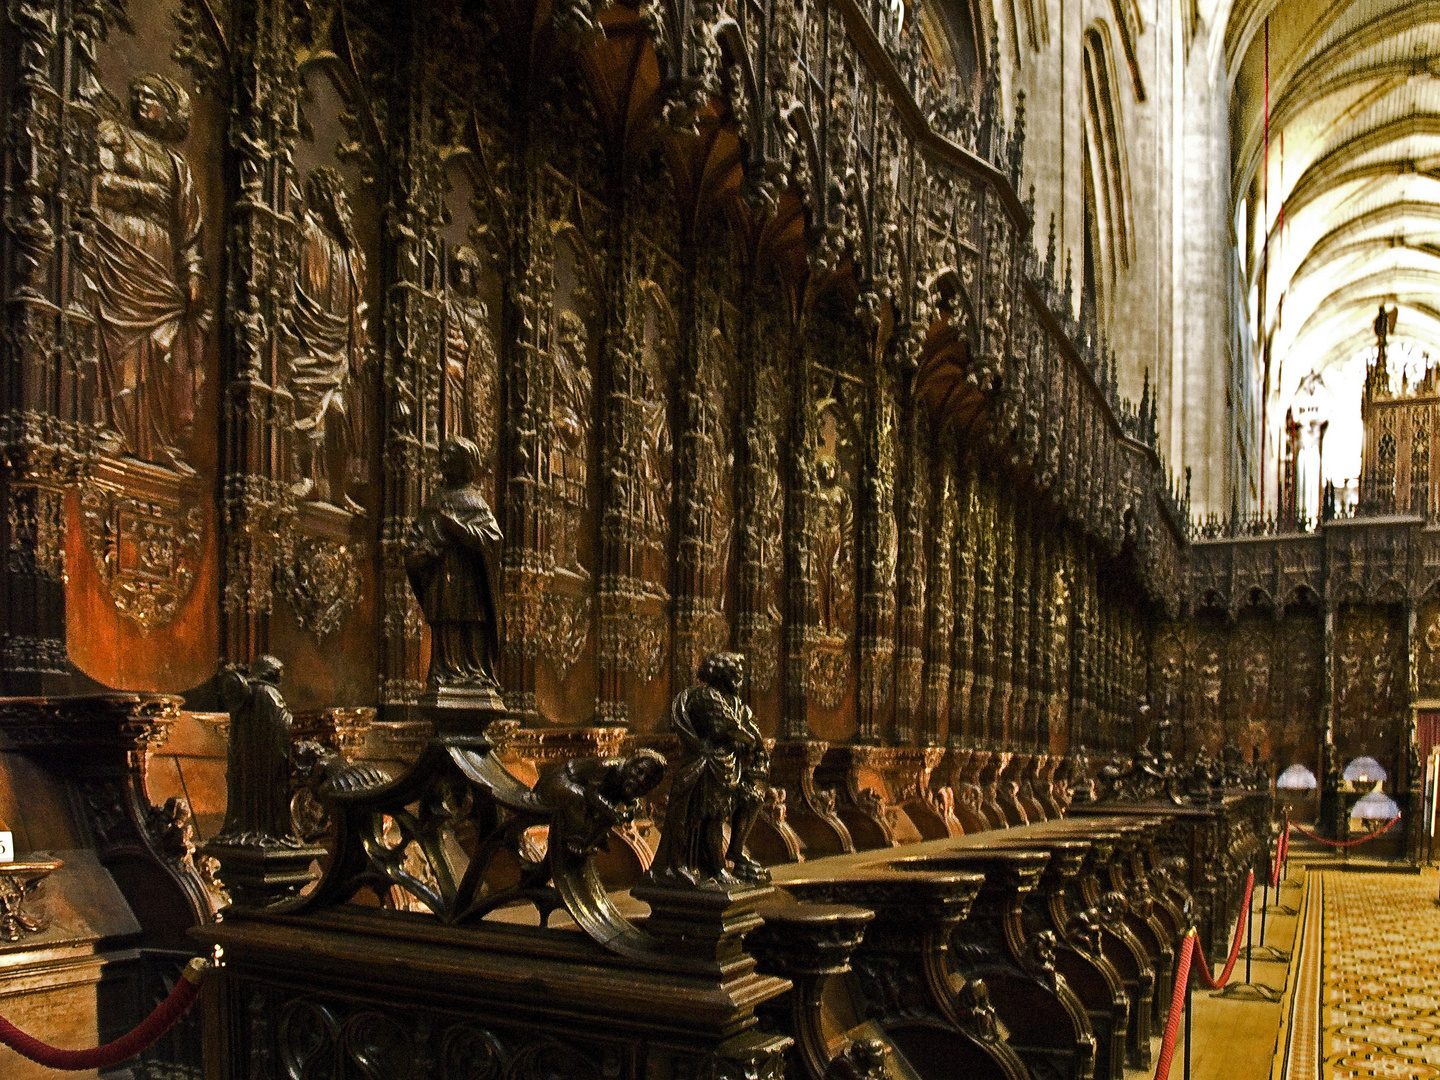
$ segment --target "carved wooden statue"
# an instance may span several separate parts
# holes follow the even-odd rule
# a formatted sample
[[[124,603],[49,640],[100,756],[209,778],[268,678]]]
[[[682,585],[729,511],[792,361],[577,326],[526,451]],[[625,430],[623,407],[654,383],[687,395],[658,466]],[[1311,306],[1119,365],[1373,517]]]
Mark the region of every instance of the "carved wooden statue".
[[[671,705],[671,728],[680,740],[683,755],[671,785],[663,836],[650,874],[658,883],[729,887],[743,881],[767,882],[770,874],[749,856],[744,844],[764,801],[763,786],[768,779],[769,755],[751,711],[738,696],[744,680],[744,659],[736,653],[714,652],[703,660],[696,675],[700,684],[679,693]],[[723,830],[730,828],[728,848]]]
[[[442,700],[449,697],[484,699],[497,708],[500,704],[496,674],[499,650],[496,585],[502,533],[476,482],[480,464],[478,447],[467,438],[448,438],[441,447],[440,466],[445,486],[431,498],[409,530],[406,540],[406,571],[431,631],[430,692]]]
[[[226,818],[218,842],[231,845],[298,846],[291,819],[290,756],[292,716],[278,688],[284,665],[273,656],[262,655],[247,667],[229,667],[221,676],[220,695],[230,715],[228,749]]]
[[[641,799],[655,788],[663,779],[667,763],[665,758],[654,750],[642,749],[625,759],[590,757],[572,759],[547,770],[536,783],[535,792],[553,813],[550,843],[562,845],[571,856],[582,857],[604,846],[611,828],[633,821]]]

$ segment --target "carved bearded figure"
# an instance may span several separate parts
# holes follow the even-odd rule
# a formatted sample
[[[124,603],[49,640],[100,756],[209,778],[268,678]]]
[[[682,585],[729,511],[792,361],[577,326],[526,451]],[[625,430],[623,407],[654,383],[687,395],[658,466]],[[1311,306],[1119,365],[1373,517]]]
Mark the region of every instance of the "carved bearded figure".
[[[289,386],[294,398],[296,445],[296,493],[298,497],[341,505],[355,512],[362,510],[347,488],[365,483],[363,448],[363,383],[368,345],[365,260],[354,232],[351,209],[341,175],[330,167],[319,167],[306,179],[300,264],[296,280],[292,327],[298,346],[291,360]]]
[[[131,126],[115,120],[101,121],[97,130],[98,170],[93,182],[93,288],[100,335],[100,398],[106,405],[105,449],[192,473],[181,447],[190,431],[203,378],[203,350],[212,315],[205,304],[201,244],[203,209],[189,164],[177,147],[188,137],[190,112],[189,96],[174,81],[154,73],[137,77],[131,85]]]

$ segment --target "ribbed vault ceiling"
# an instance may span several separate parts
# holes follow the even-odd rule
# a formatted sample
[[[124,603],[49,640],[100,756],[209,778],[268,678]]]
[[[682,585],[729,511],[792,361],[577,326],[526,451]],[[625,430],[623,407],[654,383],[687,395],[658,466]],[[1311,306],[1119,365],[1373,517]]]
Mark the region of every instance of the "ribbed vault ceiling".
[[[1242,265],[1259,345],[1271,335],[1271,404],[1282,412],[1303,379],[1342,365],[1373,340],[1372,323],[1380,303],[1400,308],[1395,337],[1440,358],[1440,0],[1236,0],[1227,28],[1225,57],[1232,88],[1233,187],[1237,209],[1243,204],[1245,250]],[[1268,171],[1266,167],[1266,19],[1268,15]]]

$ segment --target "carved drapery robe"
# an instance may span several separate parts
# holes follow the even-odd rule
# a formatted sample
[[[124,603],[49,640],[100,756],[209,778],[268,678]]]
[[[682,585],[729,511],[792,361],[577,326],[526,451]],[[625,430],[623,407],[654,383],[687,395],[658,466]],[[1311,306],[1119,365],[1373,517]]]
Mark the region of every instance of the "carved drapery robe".
[[[495,517],[476,486],[469,484],[440,492],[420,513],[414,528],[421,542],[406,558],[407,575],[431,630],[430,684],[434,687],[497,687],[496,672],[499,655],[497,596],[495,592],[502,535]]]
[[[487,311],[484,303],[472,297],[449,295],[446,302],[444,436],[463,436],[481,444],[482,460],[488,460],[488,449],[479,429],[477,413],[485,405],[481,399],[486,373],[482,366],[490,362],[491,346],[488,338]]]
[[[318,211],[306,209],[300,263],[296,281],[293,328],[300,347],[291,361],[290,388],[295,399],[296,431],[319,445],[330,441],[332,433],[347,467],[355,468],[363,441],[361,389],[367,339],[363,257],[329,229]],[[346,478],[327,476],[323,460],[310,466],[334,486]],[[333,499],[339,496],[338,486],[328,494]]]
[[[100,396],[108,405],[108,422],[126,452],[146,461],[184,466],[181,442],[189,435],[203,378],[203,349],[211,314],[190,302],[191,282],[201,275],[202,207],[191,170],[184,156],[156,138],[109,119],[97,128],[100,170],[94,185],[93,285],[100,332]]]

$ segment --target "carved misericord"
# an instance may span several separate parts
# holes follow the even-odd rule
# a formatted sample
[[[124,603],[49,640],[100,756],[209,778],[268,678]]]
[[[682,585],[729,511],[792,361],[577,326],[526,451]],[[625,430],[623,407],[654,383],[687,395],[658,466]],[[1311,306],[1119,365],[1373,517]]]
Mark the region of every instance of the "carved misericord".
[[[325,502],[358,514],[364,510],[354,496],[368,483],[365,420],[365,384],[370,366],[366,292],[368,267],[355,231],[349,193],[341,173],[327,165],[312,170],[304,184],[299,260],[290,330],[293,342],[288,382],[295,409],[292,455],[293,492],[297,499]]]

